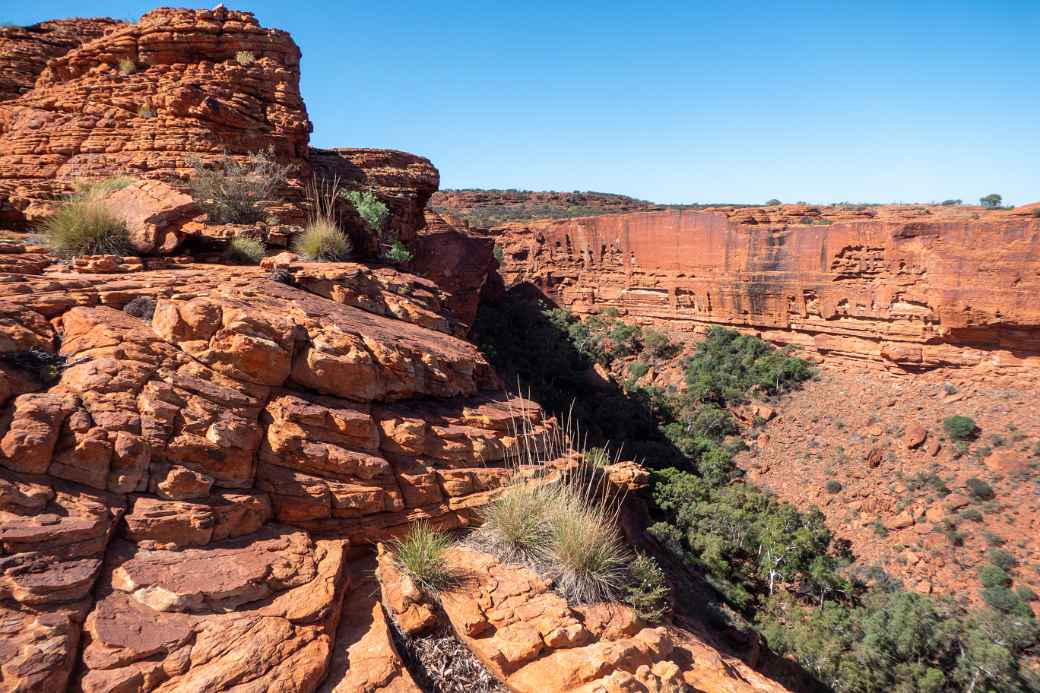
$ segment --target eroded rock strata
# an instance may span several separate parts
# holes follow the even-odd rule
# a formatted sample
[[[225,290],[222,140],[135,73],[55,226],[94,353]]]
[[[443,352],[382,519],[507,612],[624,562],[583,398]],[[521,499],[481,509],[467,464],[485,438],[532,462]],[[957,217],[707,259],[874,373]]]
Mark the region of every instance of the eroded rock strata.
[[[510,417],[539,412],[533,403],[505,401],[492,371],[474,347],[450,335],[435,285],[419,278],[350,264],[297,266],[292,286],[271,281],[260,268],[202,267],[100,275],[58,271],[7,276],[0,293],[4,353],[57,353],[65,365],[45,373],[8,359],[2,363],[3,425],[0,434],[0,596],[5,614],[0,688],[62,691],[70,675],[86,690],[247,688],[259,690],[313,690],[324,678],[344,594],[344,548],[396,533],[410,522],[425,517],[444,527],[462,526],[508,474],[500,461],[516,442]],[[122,309],[140,297],[156,302],[151,318],[132,315]]]
[[[37,78],[50,60],[61,56],[85,42],[92,40],[123,23],[116,20],[104,18],[66,19],[47,21],[25,27],[11,26],[0,27],[0,101],[10,100],[32,89]]]
[[[232,11],[220,6],[212,10],[158,9],[51,59],[36,79],[34,87],[17,98],[0,104],[0,222],[23,223],[44,215],[56,197],[71,190],[77,180],[123,175],[157,178],[184,178],[195,160],[212,163],[225,153],[239,155],[269,149],[281,160],[297,165],[306,162],[311,125],[299,92],[299,49],[286,32],[261,27],[251,13]]]
[[[533,282],[556,302],[581,314],[617,307],[633,320],[678,331],[699,331],[712,324],[750,329],[773,341],[794,344],[820,354],[868,360],[905,370],[944,366],[1040,366],[1040,308],[1034,299],[1040,289],[1040,219],[1028,214],[960,212],[903,217],[886,213],[879,218],[817,223],[745,219],[735,212],[661,211],[509,225],[495,231],[506,255],[502,272],[508,283]]]

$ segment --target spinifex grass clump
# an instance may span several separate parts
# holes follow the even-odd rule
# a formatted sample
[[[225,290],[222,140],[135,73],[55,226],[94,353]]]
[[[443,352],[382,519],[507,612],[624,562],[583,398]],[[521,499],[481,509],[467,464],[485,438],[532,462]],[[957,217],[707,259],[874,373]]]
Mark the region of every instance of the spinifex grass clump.
[[[435,592],[447,585],[451,579],[451,572],[447,564],[445,553],[452,543],[451,537],[445,533],[434,530],[426,521],[421,521],[414,524],[405,538],[394,540],[393,551],[396,562],[419,586],[431,592]]]
[[[77,192],[57,207],[53,213],[43,224],[43,231],[48,243],[58,255],[70,257],[74,256],[107,254],[124,255],[132,253],[132,246],[125,222],[102,205],[102,200],[106,195],[129,185],[133,179],[120,177],[107,179],[78,187]]]
[[[558,504],[550,510],[551,541],[550,554],[559,571],[556,580],[557,587],[571,602],[582,602],[612,600],[618,597],[627,580],[627,565],[631,556],[620,535],[615,516],[610,508],[595,499],[588,498],[564,481],[559,487]]]
[[[479,535],[488,539],[498,553],[508,560],[526,563],[532,563],[547,559],[552,535],[547,510],[553,499],[552,489],[518,481],[510,486],[501,496],[480,511],[481,527]]]
[[[238,236],[233,238],[229,244],[227,251],[228,258],[234,262],[244,264],[256,265],[264,258],[265,250],[265,246],[261,240],[248,236]]]
[[[530,419],[519,416],[522,426],[516,438],[522,442],[514,448],[515,481],[481,512],[483,523],[476,538],[503,559],[522,562],[554,580],[555,588],[569,600],[575,603],[618,599],[628,579],[627,568],[631,555],[621,537],[617,521],[621,500],[607,489],[598,468],[588,462],[587,456],[575,450],[574,442],[581,437],[567,433],[571,426],[557,427],[546,435],[535,437]],[[569,453],[577,465],[565,471],[551,470],[547,464]]]
[[[298,254],[306,259],[318,261],[344,261],[350,259],[353,249],[350,239],[338,226],[336,216],[336,201],[339,196],[339,178],[314,180],[309,188],[309,200],[311,207],[310,218],[303,232],[295,240],[293,248]]]

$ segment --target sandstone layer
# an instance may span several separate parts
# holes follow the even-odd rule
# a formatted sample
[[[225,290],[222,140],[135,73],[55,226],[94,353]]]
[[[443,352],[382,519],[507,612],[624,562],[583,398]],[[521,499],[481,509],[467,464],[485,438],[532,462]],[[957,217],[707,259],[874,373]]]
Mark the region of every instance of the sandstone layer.
[[[620,309],[627,319],[679,331],[700,331],[713,324],[752,330],[771,341],[793,344],[820,354],[867,360],[901,369],[922,369],[939,366],[1040,366],[1040,308],[1034,299],[1040,289],[1040,220],[1031,214],[1001,212],[973,213],[976,218],[922,214],[904,220],[887,213],[878,218],[825,223],[751,222],[732,212],[661,211],[511,225],[494,230],[506,253],[502,273],[508,283],[532,282],[556,302],[582,314],[609,308]]]
[[[466,547],[454,547],[447,555],[447,567],[453,577],[451,584],[439,592],[436,602],[396,567],[390,553],[381,553],[376,574],[380,582],[384,606],[404,633],[417,634],[434,627],[440,618],[447,620],[453,632],[508,689],[518,693],[620,691],[675,693],[692,689],[712,693],[739,691],[783,691],[782,687],[761,676],[736,659],[721,656],[694,635],[671,626],[647,626],[625,605],[598,603],[573,607],[549,589],[548,583],[528,568],[503,563],[489,554]]]
[[[119,175],[177,179],[187,175],[193,161],[213,162],[223,154],[242,155],[269,149],[281,160],[291,163],[305,162],[311,125],[299,92],[299,49],[286,32],[261,27],[251,13],[232,11],[220,6],[212,10],[159,9],[146,14],[137,22],[117,27],[49,61],[30,91],[0,105],[0,221],[20,224],[46,213],[52,200],[71,189],[76,180]]]
[[[294,265],[280,284],[259,268],[180,265],[180,269],[150,270],[140,262],[123,273],[93,274],[56,265],[28,265],[29,273],[5,275],[0,296],[0,601],[6,630],[0,641],[0,689],[62,691],[72,676],[84,690],[313,690],[325,679],[346,593],[345,547],[395,535],[421,517],[445,528],[463,526],[510,474],[501,461],[515,444],[513,416],[532,415],[532,436],[543,430],[535,405],[503,399],[496,377],[475,347],[450,335],[437,286],[422,278],[351,264]]]
[[[47,21],[24,27],[0,27],[0,101],[10,100],[32,89],[37,78],[50,60],[61,56],[85,42],[95,39],[122,22],[105,18],[67,19]]]

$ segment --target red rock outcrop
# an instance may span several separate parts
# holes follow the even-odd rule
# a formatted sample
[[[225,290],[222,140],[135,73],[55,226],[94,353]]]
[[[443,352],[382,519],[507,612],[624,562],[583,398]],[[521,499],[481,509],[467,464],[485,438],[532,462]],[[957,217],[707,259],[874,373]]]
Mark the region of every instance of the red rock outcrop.
[[[969,212],[951,207],[946,218],[939,212],[900,220],[887,211],[878,219],[814,223],[744,223],[735,213],[674,211],[639,213],[512,225],[495,230],[506,254],[502,273],[508,282],[532,281],[558,303],[583,314],[614,306],[632,320],[680,331],[701,330],[712,323],[753,330],[771,341],[794,344],[819,354],[864,359],[905,369],[976,365],[1040,365],[1040,311],[1034,299],[1040,288],[1040,219],[1005,212],[971,213],[980,218],[955,217]]]
[[[424,279],[348,264],[292,265],[292,286],[269,280],[264,269],[182,265],[182,269],[148,270],[146,265],[126,274],[89,274],[54,265],[37,274],[6,275],[0,294],[0,350],[24,358],[0,360],[0,602],[6,626],[0,641],[0,688],[62,691],[74,669],[83,690],[219,689],[247,681],[252,690],[313,690],[325,679],[348,582],[344,573],[346,541],[361,544],[393,535],[419,517],[449,528],[465,524],[510,474],[501,462],[516,440],[511,421],[522,409],[536,417],[536,406],[501,401],[495,375],[474,347],[448,334],[437,287]],[[142,296],[156,302],[150,320],[120,310]],[[65,366],[33,368],[30,350],[61,355]]]
[[[412,241],[424,224],[424,210],[429,199],[439,186],[439,172],[428,159],[409,153],[393,150],[354,148],[310,149],[309,163],[317,177],[337,178],[349,189],[374,191],[391,209],[386,231],[394,237],[406,242]],[[366,239],[355,237],[360,247],[364,247]]]
[[[642,623],[627,606],[619,604],[593,604],[571,607],[530,569],[502,563],[490,555],[467,547],[454,547],[447,553],[447,566],[454,579],[439,592],[436,603],[418,589],[408,575],[399,572],[389,552],[380,553],[377,571],[385,607],[404,632],[419,632],[432,626],[442,612],[456,635],[508,689],[517,693],[619,691],[654,691],[660,693],[678,693],[694,686],[695,690],[717,693],[736,691],[781,691],[786,689],[759,675],[737,659],[724,657],[693,634],[671,626],[650,627]]]
[[[424,227],[412,245],[415,258],[410,264],[411,270],[431,280],[448,293],[447,304],[452,313],[462,324],[461,332],[465,334],[474,321],[480,303],[487,287],[491,289],[497,288],[497,261],[494,255],[494,239],[471,230],[463,224],[457,224],[434,212],[427,210]]]
[[[22,27],[0,27],[0,101],[6,101],[17,97],[32,89],[37,78],[50,60],[61,56],[85,42],[93,40],[123,22],[106,18],[95,18],[85,19],[73,18],[48,21]]]
[[[138,22],[120,26],[51,60],[36,80],[35,87],[16,99],[0,104],[0,221],[23,223],[44,214],[53,198],[70,190],[74,180],[119,175],[172,179],[186,176],[193,160],[214,161],[225,152],[236,156],[270,148],[278,158],[293,163],[305,163],[311,126],[299,92],[299,49],[286,32],[261,27],[251,13],[232,11],[220,6],[212,10],[159,9],[144,15]]]

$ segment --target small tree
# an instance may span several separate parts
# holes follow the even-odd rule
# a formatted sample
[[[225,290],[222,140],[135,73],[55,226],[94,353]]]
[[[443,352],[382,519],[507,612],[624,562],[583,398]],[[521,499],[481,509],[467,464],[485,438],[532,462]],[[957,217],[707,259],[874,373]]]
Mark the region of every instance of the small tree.
[[[770,198],[766,203],[767,206],[774,206],[782,204],[780,200],[775,198]]]
[[[1002,196],[994,193],[995,194],[990,194],[980,198],[980,203],[983,207],[992,208],[999,208],[1002,204]]]

